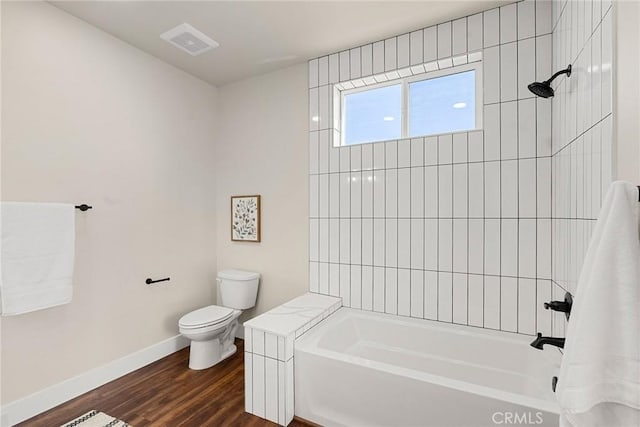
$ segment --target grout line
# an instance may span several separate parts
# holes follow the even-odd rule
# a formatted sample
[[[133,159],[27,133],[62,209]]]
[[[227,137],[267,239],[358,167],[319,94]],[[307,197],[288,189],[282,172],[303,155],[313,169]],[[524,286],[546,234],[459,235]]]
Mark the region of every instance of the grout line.
[[[498,329],[502,329],[502,278],[499,281],[498,318]],[[502,219],[499,222],[499,269],[500,275],[502,272]],[[498,48],[500,81],[499,90],[500,95],[499,98],[502,102],[502,46],[501,44],[499,50]],[[502,161],[502,104],[501,103],[499,110],[500,117],[499,140],[499,157]],[[500,214],[502,217],[502,162],[499,164],[500,208]],[[498,22],[501,23],[501,7],[498,10]],[[497,40],[501,41],[501,27],[499,24],[498,29],[499,36]]]
[[[516,179],[517,191],[516,206],[518,217],[516,224],[516,275],[520,275],[520,189],[520,159],[516,163]],[[520,90],[520,42],[516,42],[516,99]],[[520,332],[520,280],[516,279],[516,331]],[[516,132],[516,157],[520,158],[520,133],[518,129]],[[519,126],[520,120],[520,102],[516,101],[516,120]],[[516,4],[515,8],[516,10],[516,40],[518,37],[518,8]],[[535,71],[535,39],[534,37],[533,54],[534,61],[533,68]]]
[[[495,162],[511,160],[527,160],[551,158],[558,154],[558,152],[554,154],[535,156],[530,156],[519,158],[515,157],[509,158],[499,159],[470,161],[445,163],[430,164],[401,167],[396,167],[364,169],[360,170],[363,172],[373,172],[381,170],[396,170],[426,167],[450,166],[466,164],[495,163]],[[309,175],[328,175],[338,173],[341,171],[335,171],[333,172],[329,172],[309,173]],[[597,124],[603,121],[611,115],[609,112],[606,117],[601,120]],[[458,133],[454,133],[452,134],[443,134],[439,136],[450,136]],[[347,148],[348,147],[335,147],[339,150]],[[513,103],[516,101],[507,101],[504,103]],[[474,133],[479,131],[470,131],[465,133]],[[395,142],[395,140],[385,141],[389,143]],[[595,126],[594,124],[589,130]]]
[[[412,233],[412,226],[413,224],[411,219],[413,211],[413,177],[410,169],[409,174],[409,213],[410,219],[408,220],[409,232],[409,256],[408,263],[409,267],[412,267],[412,251],[413,247],[412,244],[413,240]],[[409,315],[411,316],[413,312],[412,307],[412,300],[413,278],[410,272],[409,277]],[[412,139],[408,139],[409,148],[409,165],[412,166]],[[411,64],[410,34],[408,38],[409,44],[409,67]]]
[[[516,183],[517,189],[516,206],[516,210],[518,218],[516,221],[516,246],[515,250],[516,256],[515,260],[516,266],[516,275],[519,275],[520,271],[520,265],[519,261],[520,257],[520,205],[519,200],[521,195],[520,192],[520,160],[516,160]],[[516,331],[520,332],[520,292],[520,280],[516,279],[516,312],[515,325]],[[516,98],[518,97],[520,80],[519,70],[520,68],[519,60],[520,46],[519,40],[516,44]],[[519,158],[520,152],[520,135],[518,129],[516,131],[516,157]],[[516,120],[519,126],[520,101],[515,102],[516,112]],[[517,40],[518,26],[518,8],[516,4],[515,9],[516,38]],[[535,69],[535,38],[534,40],[534,71]]]
[[[466,241],[467,245],[466,258],[466,269],[468,273],[469,270],[470,246],[470,240],[469,236],[470,232],[469,222],[469,218],[467,218],[466,223]],[[469,165],[467,163],[467,177],[466,181],[467,203],[467,217],[469,217],[471,192],[469,187],[470,177]],[[467,302],[466,309],[466,324],[469,325],[469,307],[470,303],[469,294],[469,277],[467,272],[466,278],[466,298]],[[466,152],[467,161],[469,158],[469,136],[467,133],[466,138]],[[467,35],[468,33],[468,19],[467,21]]]
[[[436,195],[435,199],[436,205],[436,213],[437,217],[436,224],[436,267],[440,267],[440,217],[439,219],[440,211],[439,201],[440,193],[440,165],[438,165],[436,169]],[[436,309],[435,318],[439,320],[440,316],[439,298],[440,294],[440,274],[439,272],[435,274],[436,280]],[[440,146],[438,138],[435,139],[436,149],[436,163],[439,163],[440,153]]]
[[[451,219],[451,266],[453,271],[454,258],[455,238],[455,221]],[[452,215],[454,212],[454,201],[455,189],[454,172],[454,168],[455,167],[451,166],[451,209]],[[452,273],[450,282],[451,288],[451,321],[454,322],[454,276]],[[451,139],[451,159],[453,160],[454,153],[453,146],[453,136]]]

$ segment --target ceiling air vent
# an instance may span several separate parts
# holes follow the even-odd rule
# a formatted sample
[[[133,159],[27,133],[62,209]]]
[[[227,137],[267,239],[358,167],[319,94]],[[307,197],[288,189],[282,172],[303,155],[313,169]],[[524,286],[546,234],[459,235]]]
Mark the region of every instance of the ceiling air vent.
[[[193,27],[186,23],[184,23],[160,35],[160,37],[170,43],[182,50],[193,56],[199,55],[211,49],[218,47],[218,43]]]

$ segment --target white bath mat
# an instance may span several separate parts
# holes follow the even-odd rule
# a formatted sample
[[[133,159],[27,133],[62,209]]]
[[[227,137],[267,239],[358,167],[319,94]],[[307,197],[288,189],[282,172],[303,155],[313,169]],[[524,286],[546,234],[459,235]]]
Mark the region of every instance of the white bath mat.
[[[98,411],[93,410],[65,424],[59,427],[131,427],[129,424],[125,422]]]

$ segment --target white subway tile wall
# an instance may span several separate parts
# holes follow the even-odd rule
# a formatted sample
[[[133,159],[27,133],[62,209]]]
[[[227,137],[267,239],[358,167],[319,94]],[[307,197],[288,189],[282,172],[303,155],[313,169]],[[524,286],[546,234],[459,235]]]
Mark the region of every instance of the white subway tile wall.
[[[526,0],[309,61],[310,63],[310,181],[310,291],[342,297],[345,306],[368,310],[528,334],[551,330],[551,313],[538,309],[542,300],[552,295],[551,243],[552,154],[559,150],[551,145],[551,100],[538,99],[525,88],[531,81],[548,79],[553,64],[552,39],[555,11],[549,0]],[[313,115],[333,116],[333,99],[325,103],[325,94],[334,95],[330,84],[355,78],[387,78],[379,74],[397,71],[400,76],[408,68],[436,69],[471,60],[476,52],[482,54],[484,96],[483,130],[353,146],[340,146],[331,122],[313,120]]]
[[[341,307],[341,301],[338,299],[314,296],[308,293],[245,323],[244,335],[245,385],[245,411],[283,426],[289,425],[294,416],[294,344],[295,340]]]
[[[611,105],[612,93],[612,14],[611,3],[594,0],[579,2],[561,0],[553,2],[552,15],[553,71],[564,69],[568,64],[572,64],[572,74],[570,78],[561,78],[554,82],[555,94],[553,101],[551,161],[552,179],[551,224],[543,223],[543,227],[552,227],[552,273],[553,289],[544,291],[561,300],[565,291],[574,292],[591,235],[606,191],[612,180],[612,125],[613,117]],[[553,324],[546,324],[547,330],[560,337],[564,334],[564,320],[562,314],[554,314]]]

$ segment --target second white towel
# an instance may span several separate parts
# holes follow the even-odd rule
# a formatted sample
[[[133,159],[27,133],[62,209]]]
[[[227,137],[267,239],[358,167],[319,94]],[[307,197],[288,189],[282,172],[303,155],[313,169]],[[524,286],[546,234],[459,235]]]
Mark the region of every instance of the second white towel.
[[[638,188],[628,183],[619,181],[612,184],[606,197],[590,243],[575,293],[571,316],[566,333],[566,340],[557,389],[557,397],[562,410],[561,424],[576,426],[599,426],[604,419],[609,426],[635,426],[640,403],[640,247]]]

